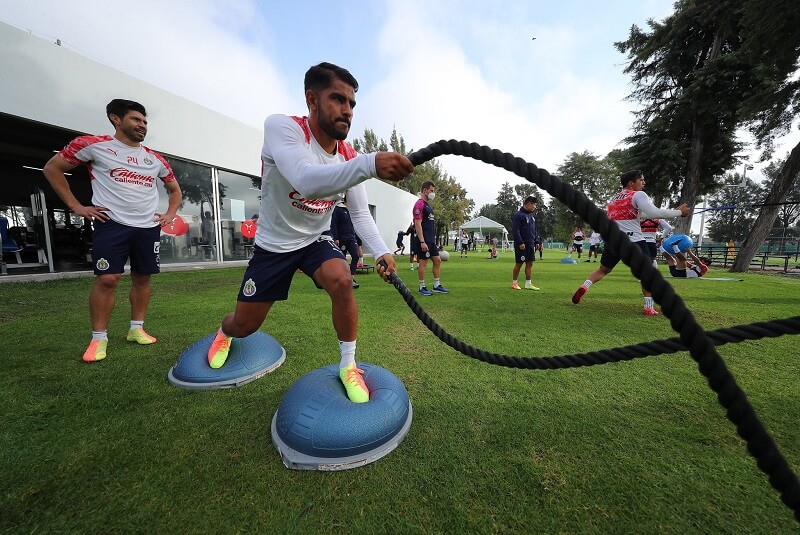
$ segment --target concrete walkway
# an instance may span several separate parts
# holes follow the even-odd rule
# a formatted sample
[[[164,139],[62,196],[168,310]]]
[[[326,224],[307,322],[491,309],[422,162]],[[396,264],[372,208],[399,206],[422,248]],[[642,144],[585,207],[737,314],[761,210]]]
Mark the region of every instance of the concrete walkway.
[[[10,274],[0,276],[0,283],[21,282],[31,282],[86,277],[94,277],[93,270],[82,270],[80,271],[74,271],[50,273],[39,273],[14,275]],[[167,272],[201,270],[220,269],[235,267],[244,267],[248,265],[248,260],[241,260],[237,261],[227,261],[223,263],[174,263],[166,264],[161,266],[161,272]],[[130,267],[126,265],[125,274],[130,274]]]

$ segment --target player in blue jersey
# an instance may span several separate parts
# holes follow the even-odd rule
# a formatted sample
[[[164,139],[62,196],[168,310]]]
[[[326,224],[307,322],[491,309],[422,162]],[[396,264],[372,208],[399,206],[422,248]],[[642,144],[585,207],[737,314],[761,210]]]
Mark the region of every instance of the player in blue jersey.
[[[690,278],[704,276],[708,272],[707,262],[696,255],[692,249],[694,245],[693,241],[688,235],[682,234],[675,234],[663,240],[660,250],[668,266],[673,277]],[[688,261],[687,257],[691,258],[693,264]]]
[[[532,196],[527,196],[519,210],[512,215],[512,233],[514,242],[515,264],[512,273],[512,290],[522,290],[518,283],[518,276],[523,263],[525,264],[525,272],[526,280],[524,288],[531,290],[541,290],[532,284],[532,264],[534,260],[538,238],[537,224],[533,214],[537,207],[537,199]]]

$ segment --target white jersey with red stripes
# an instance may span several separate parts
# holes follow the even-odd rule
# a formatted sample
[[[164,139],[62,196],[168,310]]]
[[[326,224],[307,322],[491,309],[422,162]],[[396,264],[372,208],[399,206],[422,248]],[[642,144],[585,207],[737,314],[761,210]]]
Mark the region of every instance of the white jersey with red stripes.
[[[666,220],[658,218],[644,218],[640,220],[641,231],[646,242],[651,243],[656,243],[656,236],[659,229],[662,229],[662,238],[666,238],[672,232],[672,227]]]
[[[627,234],[632,242],[643,241],[644,239],[640,223],[640,217],[673,217],[682,215],[680,210],[666,209],[660,209],[654,206],[645,192],[625,188],[618,193],[610,200],[608,207],[608,216],[617,223],[620,229]]]
[[[108,208],[107,214],[111,220],[127,226],[142,228],[150,228],[157,225],[155,215],[158,204],[157,178],[168,183],[176,180],[169,164],[161,155],[142,145],[132,147],[123,143],[111,135],[101,136],[79,136],[72,141],[57,154],[67,162],[74,165],[86,164],[90,175],[93,194],[92,199],[93,205]]]
[[[265,121],[262,155],[262,198],[255,241],[260,248],[273,252],[291,252],[307,246],[330,228],[333,209],[346,192],[349,212],[356,232],[369,252],[376,258],[389,252],[370,213],[366,192],[363,182],[377,175],[375,167],[375,153],[359,155],[352,147],[343,141],[338,141],[335,154],[328,154],[318,143],[312,134],[306,117],[292,117],[284,115],[271,115]]]

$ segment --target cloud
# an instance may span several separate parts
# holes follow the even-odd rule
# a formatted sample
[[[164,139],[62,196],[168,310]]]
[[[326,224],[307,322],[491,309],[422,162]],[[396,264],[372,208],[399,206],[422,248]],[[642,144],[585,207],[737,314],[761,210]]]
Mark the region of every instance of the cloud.
[[[604,80],[585,76],[574,70],[567,58],[576,56],[577,30],[568,28],[539,29],[543,47],[524,61],[538,61],[540,69],[507,77],[518,79],[515,85],[506,85],[504,79],[492,79],[476,58],[468,56],[463,46],[440,24],[435,10],[427,11],[423,3],[392,4],[381,32],[377,52],[381,63],[392,65],[387,77],[360,92],[359,123],[386,137],[394,126],[404,137],[408,147],[419,148],[440,139],[459,139],[486,145],[515,155],[553,172],[570,152],[588,150],[603,156],[625,136],[630,119],[628,104],[622,101],[625,87],[621,84],[608,85]],[[479,207],[494,200],[503,182],[522,183],[525,179],[479,162],[452,156],[441,158],[445,170],[458,179]],[[481,41],[491,44],[493,37],[502,44],[508,40],[501,25],[494,25],[491,34],[487,26],[482,31]],[[485,55],[491,55],[485,44],[480,47]]]
[[[86,0],[66,2],[49,0],[33,2],[4,2],[2,18],[41,36],[61,40],[62,44],[109,66],[238,120],[260,128],[268,111],[296,107],[297,97],[291,93],[269,54],[263,52],[269,45],[271,37],[255,3],[248,1],[226,2],[214,0],[174,1],[140,0],[134,3],[118,1],[91,2]]]
[[[672,0],[650,0],[637,4],[623,2],[592,5],[581,2],[546,4],[509,0],[488,3],[474,0],[355,2],[339,20],[329,18],[327,4],[316,0],[299,3],[210,0],[137,1],[41,0],[34,2],[0,0],[0,18],[54,40],[59,37],[65,45],[117,69],[259,129],[270,113],[299,113],[306,110],[300,85],[306,67],[326,58],[351,69],[361,83],[352,134],[359,138],[368,127],[387,140],[394,127],[410,148],[418,149],[442,138],[476,142],[520,157],[554,173],[570,153],[587,150],[603,157],[629,134],[634,104],[623,100],[630,90],[628,77],[622,73],[625,58],[613,49],[613,41],[625,39],[631,24],[643,25],[647,17],[662,19],[672,12]],[[478,207],[494,201],[503,182],[522,183],[523,178],[468,158],[447,156],[440,159],[445,171],[459,180]]]

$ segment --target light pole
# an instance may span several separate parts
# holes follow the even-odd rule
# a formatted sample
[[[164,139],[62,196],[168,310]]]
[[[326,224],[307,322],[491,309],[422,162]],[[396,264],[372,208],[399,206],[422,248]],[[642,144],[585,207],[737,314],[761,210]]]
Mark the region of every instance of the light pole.
[[[746,171],[749,170],[754,170],[754,165],[745,163],[743,170],[742,178],[741,183],[736,186],[740,187],[744,187],[746,184]]]

